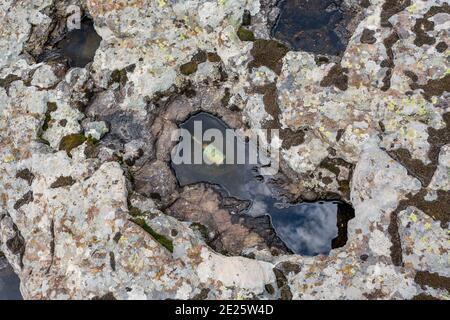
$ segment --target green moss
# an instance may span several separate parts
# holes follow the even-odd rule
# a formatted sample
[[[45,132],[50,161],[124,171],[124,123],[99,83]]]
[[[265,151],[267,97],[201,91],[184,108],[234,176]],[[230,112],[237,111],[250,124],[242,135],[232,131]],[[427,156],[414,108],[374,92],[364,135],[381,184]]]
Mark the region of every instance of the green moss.
[[[88,158],[93,158],[97,157],[98,153],[98,150],[96,146],[98,144],[98,140],[89,136],[86,141],[86,147],[84,151],[85,156]]]
[[[180,66],[180,72],[184,75],[190,75],[196,72],[198,67],[198,66],[197,62],[193,61],[191,61],[189,62],[184,64]]]
[[[141,210],[139,208],[129,205],[129,214],[134,217],[139,217],[143,216],[143,214]]]
[[[240,40],[243,41],[255,41],[255,37],[252,31],[249,30],[241,26],[240,26],[238,30],[237,29],[237,34]]]
[[[79,146],[84,143],[87,139],[83,134],[71,134],[62,138],[59,145],[59,150],[65,150],[69,155],[71,150]]]
[[[207,55],[207,59],[209,62],[216,63],[221,62],[221,58],[220,57],[217,53],[213,52],[208,52]]]
[[[126,174],[128,179],[131,183],[132,184],[134,185],[135,181],[134,173],[130,170],[128,170]]]
[[[206,241],[209,239],[209,234],[206,226],[202,225],[204,224],[196,223],[195,222],[190,225],[191,229],[198,231]]]
[[[118,83],[123,86],[127,83],[128,80],[127,73],[126,69],[122,69],[120,70],[114,70],[111,75],[110,78],[108,85],[112,85],[114,83]]]
[[[169,239],[153,230],[145,221],[143,218],[133,218],[135,219],[131,219],[131,221],[138,225],[149,234],[158,242],[164,247],[172,253],[173,253],[173,242]]]
[[[51,113],[57,110],[57,104],[53,102],[48,102],[47,105],[47,110],[45,114],[44,122],[42,126],[42,131],[46,131],[48,129],[50,121],[51,121]]]
[[[91,136],[88,136],[86,139],[86,143],[91,146],[93,146],[97,145],[99,141]]]
[[[0,77],[0,87],[5,87],[5,88],[9,86],[12,82],[16,81],[21,80],[21,78],[15,75],[11,74],[9,74],[5,78],[1,79]]]
[[[339,176],[340,172],[340,171],[339,167],[334,164],[329,158],[326,158],[321,162],[320,167],[324,168],[333,173],[337,176],[335,177]]]

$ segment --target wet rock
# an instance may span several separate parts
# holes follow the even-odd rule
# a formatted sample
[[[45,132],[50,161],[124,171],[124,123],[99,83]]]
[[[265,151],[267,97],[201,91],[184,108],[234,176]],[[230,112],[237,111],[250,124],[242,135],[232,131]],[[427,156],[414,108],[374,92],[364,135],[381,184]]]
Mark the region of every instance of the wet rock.
[[[255,232],[247,227],[242,223],[238,223],[233,217],[228,210],[221,208],[221,204],[220,195],[205,185],[197,185],[192,187],[185,187],[180,194],[180,198],[173,203],[168,210],[168,214],[177,218],[183,221],[188,221],[201,224],[205,226],[207,231],[207,241],[213,248],[219,252],[235,255],[241,254],[247,250],[257,247],[264,248],[268,248],[264,239]]]
[[[69,60],[71,67],[85,67],[89,63],[93,61],[96,51],[101,43],[101,37],[96,32],[92,21],[85,19],[81,24],[81,29],[76,29],[69,32],[62,41],[58,43],[58,46]]]
[[[338,55],[343,52],[351,35],[351,31],[347,29],[349,23],[355,13],[349,8],[343,5],[342,1],[321,0],[312,2],[301,0],[290,0],[279,2],[280,14],[276,23],[272,31],[274,37],[289,45],[294,50],[301,50],[317,54]]]
[[[307,191],[302,194],[302,198],[306,201],[315,201],[317,198],[317,194],[315,192],[311,191]]]
[[[139,193],[153,199],[161,200],[165,203],[169,203],[176,198],[176,194],[177,182],[169,166],[164,162],[158,160],[156,161],[145,165],[136,172],[134,174],[134,180],[135,190]]]
[[[445,54],[447,5],[439,1],[344,1],[325,7],[323,17],[350,13],[347,27],[338,22],[332,30],[346,48],[338,57],[293,50],[268,39],[279,12],[272,1],[229,0],[224,4],[203,0],[194,2],[167,2],[161,8],[157,2],[113,6],[94,0],[83,6],[103,41],[86,67],[67,70],[65,54],[55,46],[64,37],[66,2],[55,2],[55,15],[51,1],[8,1],[0,6],[3,45],[0,49],[0,180],[0,222],[1,248],[20,280],[25,299],[92,299],[109,293],[117,299],[187,299],[206,294],[210,298],[374,299],[446,298],[447,292],[441,284],[449,277],[446,256],[448,249],[446,208],[448,188],[448,143],[445,137],[449,62]],[[348,243],[326,255],[307,257],[271,250],[261,236],[266,226],[249,230],[238,217],[220,206],[220,197],[207,209],[197,193],[189,205],[176,204],[181,221],[199,208],[212,221],[227,227],[232,237],[193,230],[191,226],[159,211],[151,198],[134,198],[133,174],[143,166],[157,161],[168,162],[167,152],[172,146],[167,133],[194,112],[202,110],[217,115],[234,128],[276,128],[280,130],[281,168],[288,179],[280,184],[293,201],[306,190],[347,198],[355,209],[355,217],[347,225]],[[58,150],[62,138],[82,132],[87,122],[103,121],[110,129],[94,147],[88,141],[71,150],[71,158]],[[173,254],[141,227],[129,221],[132,209],[126,200],[141,211],[149,228],[173,241]],[[276,281],[273,267],[287,261],[299,266],[298,274],[281,269],[286,277],[282,287],[268,293]],[[179,69],[201,50],[205,53],[195,72],[185,77]],[[216,236],[217,249],[234,245],[244,257],[219,255],[206,244]],[[241,22],[259,40],[242,42],[235,33]],[[59,176],[72,177],[76,182],[69,188],[50,188]],[[324,159],[341,158],[352,167],[342,165],[322,167]],[[14,204],[30,191],[34,200],[15,211]],[[359,3],[364,9],[357,16],[347,10],[347,3]],[[224,204],[240,212],[245,206],[229,200]],[[228,218],[217,222],[211,215],[210,209]],[[323,34],[325,29],[299,33],[300,38],[315,32]],[[116,273],[112,271],[110,251],[114,253]],[[251,16],[251,26],[243,17],[246,9]],[[376,29],[375,40],[363,31]],[[343,72],[330,72],[337,65]],[[329,85],[321,86],[322,80],[329,79]],[[33,176],[20,171],[27,167]],[[8,239],[15,254],[7,248]],[[159,206],[169,198],[162,197]]]

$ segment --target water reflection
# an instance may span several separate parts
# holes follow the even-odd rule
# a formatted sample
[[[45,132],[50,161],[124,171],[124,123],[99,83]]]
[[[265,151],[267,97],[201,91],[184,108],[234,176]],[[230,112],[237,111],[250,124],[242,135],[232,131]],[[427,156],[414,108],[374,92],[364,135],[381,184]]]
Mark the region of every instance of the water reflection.
[[[259,175],[257,166],[248,164],[237,165],[227,164],[214,165],[202,164],[184,164],[176,165],[172,163],[178,181],[181,186],[203,182],[206,182],[219,185],[228,196],[251,201],[251,205],[244,213],[256,217],[266,215],[271,217],[272,224],[279,238],[295,253],[310,256],[320,254],[326,254],[339,243],[339,247],[345,244],[347,233],[347,221],[354,217],[352,207],[343,203],[334,201],[327,202],[321,201],[310,203],[289,204],[277,199],[264,179]],[[212,128],[217,129],[224,133],[228,127],[223,121],[207,113],[201,112],[191,117],[179,127],[194,133],[194,121],[201,121],[203,131]],[[247,153],[256,149],[241,140],[235,140],[239,144],[247,144]]]
[[[20,281],[18,277],[14,272],[12,268],[9,264],[4,257],[0,257],[0,300],[22,300],[22,298],[19,287],[20,287]]]
[[[69,65],[72,67],[85,67],[89,63],[93,61],[96,51],[101,43],[101,37],[96,32],[94,26],[93,21],[89,19],[84,19],[81,24],[81,29],[77,29],[69,32],[58,44],[58,48],[62,51],[64,56],[69,59]]]
[[[186,164],[172,165],[176,173],[176,176],[181,186],[187,185],[200,182],[206,182],[220,185],[228,192],[229,196],[245,199],[249,198],[248,190],[255,177],[255,165],[243,164],[231,164],[209,165],[203,162],[202,164]],[[205,112],[201,112],[189,118],[187,121],[180,125],[180,128],[188,130],[192,134],[194,134],[194,124],[197,120],[202,123],[202,134],[209,129],[218,129],[223,135],[228,128],[223,121]],[[246,144],[241,140],[235,139],[236,144],[234,149],[236,157],[238,145]],[[200,142],[192,140],[192,147]],[[226,150],[223,150],[224,157],[228,156]],[[195,158],[191,155],[192,163]]]
[[[338,35],[340,24],[345,17],[340,9],[341,0],[316,0],[312,1],[304,0],[284,0],[279,2],[280,13],[277,22],[272,30],[273,37],[287,44],[294,50],[300,50],[320,54],[337,55],[345,50],[345,46]]]

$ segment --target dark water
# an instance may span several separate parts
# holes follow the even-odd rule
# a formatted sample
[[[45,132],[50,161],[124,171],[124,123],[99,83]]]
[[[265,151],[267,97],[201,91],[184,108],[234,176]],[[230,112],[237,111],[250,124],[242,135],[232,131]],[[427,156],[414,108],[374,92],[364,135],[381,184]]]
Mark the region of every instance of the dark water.
[[[310,52],[316,54],[338,55],[345,50],[346,44],[342,43],[342,37],[337,36],[339,31],[342,27],[338,25],[344,21],[344,14],[340,9],[341,0],[281,0],[278,5],[280,9],[280,13],[276,23],[272,30],[272,36],[286,44],[293,50]]]
[[[172,163],[172,165],[175,170],[178,181],[183,186],[199,182],[207,182],[220,185],[228,192],[231,197],[244,198],[248,197],[248,184],[254,182],[255,170],[255,166],[247,164],[233,164],[211,165],[202,162],[202,164],[184,164],[176,165]],[[228,128],[226,124],[218,118],[206,113],[202,112],[190,117],[187,121],[180,125],[180,128],[187,129],[192,135],[194,132],[194,122],[198,121],[202,123],[202,134],[208,129],[218,129],[223,135]],[[235,140],[237,144],[243,145],[245,142]],[[192,147],[197,144],[192,138]],[[223,151],[224,156],[227,156],[226,150]],[[236,154],[237,148],[234,148]],[[194,160],[192,155],[191,160]]]
[[[321,201],[310,203],[289,204],[275,197],[265,178],[258,174],[258,165],[248,164],[237,165],[229,164],[213,165],[204,163],[195,165],[189,164],[176,165],[172,163],[176,176],[181,186],[202,182],[206,182],[219,185],[229,196],[251,201],[251,206],[245,213],[252,216],[269,215],[278,236],[292,251],[299,254],[311,256],[319,254],[327,254],[331,249],[345,244],[347,233],[347,222],[354,216],[352,207],[342,202],[330,201]],[[223,121],[207,113],[202,112],[193,116],[179,126],[193,133],[194,121],[202,121],[203,131],[210,128],[215,128],[224,133],[228,127]],[[239,144],[247,145],[247,153],[254,149],[243,141],[238,139]]]
[[[70,31],[57,45],[64,55],[69,61],[70,67],[84,67],[94,59],[95,53],[99,46],[102,38],[96,33],[92,20],[88,19],[84,19],[81,24],[81,29]]]
[[[8,263],[5,258],[0,258],[0,300],[22,300],[22,298],[19,287],[20,283],[18,276],[14,272],[11,267]]]

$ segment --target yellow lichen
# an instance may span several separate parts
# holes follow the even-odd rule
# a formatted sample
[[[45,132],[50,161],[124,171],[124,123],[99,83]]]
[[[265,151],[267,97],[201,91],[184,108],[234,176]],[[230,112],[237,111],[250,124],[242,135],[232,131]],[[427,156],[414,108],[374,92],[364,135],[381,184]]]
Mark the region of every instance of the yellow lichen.
[[[420,107],[417,111],[416,114],[420,116],[423,116],[427,114],[427,112],[424,106]]]
[[[408,13],[412,14],[416,11],[417,7],[417,5],[415,4],[410,5],[412,6],[407,7],[407,9]]]
[[[10,163],[14,161],[15,159],[14,155],[10,154],[6,155],[5,155],[2,160],[3,160],[4,163]]]

